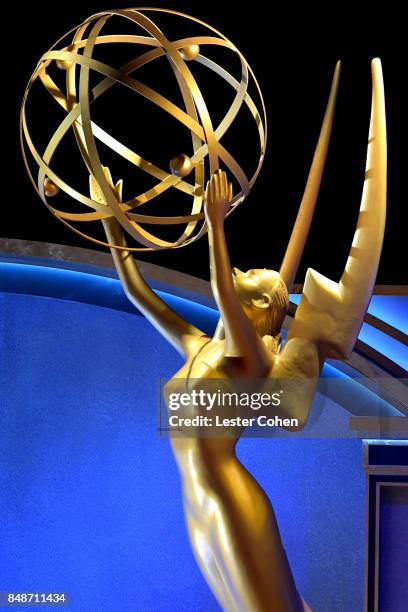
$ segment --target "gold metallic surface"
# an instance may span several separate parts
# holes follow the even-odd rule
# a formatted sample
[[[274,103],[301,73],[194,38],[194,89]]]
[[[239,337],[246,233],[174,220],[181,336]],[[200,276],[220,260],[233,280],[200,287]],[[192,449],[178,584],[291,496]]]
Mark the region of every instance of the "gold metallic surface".
[[[288,292],[294,280],[312,220],[330,140],[340,68],[337,64],[330,96],[303,198],[280,272],[260,268],[243,272],[231,267],[224,231],[225,217],[245,198],[257,177],[263,161],[266,139],[265,109],[259,88],[251,69],[236,47],[215,29],[194,18],[182,16],[210,30],[210,34],[170,41],[148,16],[158,13],[183,16],[171,10],[145,8],[100,12],[72,30],[68,44],[60,40],[40,60],[25,92],[21,115],[21,139],[26,163],[32,182],[46,206],[59,220],[93,242],[110,246],[116,268],[127,297],[184,358],[184,364],[164,390],[190,390],[206,379],[294,379],[303,381],[281,400],[281,416],[298,419],[301,428],[307,420],[324,361],[328,358],[346,359],[353,349],[372,293],[382,246],[386,208],[386,128],[381,62],[372,61],[372,106],[365,181],[357,227],[345,269],[339,283],[308,269],[301,299],[284,346],[279,336],[288,305]],[[193,551],[206,580],[224,610],[234,612],[298,612],[310,609],[299,595],[283,545],[271,503],[258,483],[237,458],[236,445],[242,432],[232,436],[229,429],[219,437],[175,437],[170,440],[182,480],[184,510]],[[207,231],[208,235],[212,289],[222,319],[212,338],[174,312],[145,282],[131,253],[138,250],[172,248],[193,242]],[[123,85],[174,117],[191,134],[191,152],[172,160],[172,173],[164,170],[127,148],[91,119],[91,107],[111,86]],[[244,104],[257,124],[260,152],[257,168],[250,179],[220,141]],[[43,151],[37,150],[27,125],[26,106],[32,85],[39,80],[65,114]],[[198,62],[223,79],[234,91],[234,100],[220,124],[215,127],[191,68]],[[102,164],[98,149],[99,142],[156,180],[154,187],[123,202],[123,181],[114,182],[108,168]],[[52,168],[53,158],[63,138],[73,130],[89,181],[89,195],[82,194],[64,181]],[[134,77],[139,68],[165,55],[181,90],[183,107],[178,106]],[[140,214],[137,208],[171,188],[193,199],[189,215],[161,217]],[[112,44],[146,45],[149,49],[118,69],[93,58],[94,46]],[[236,52],[241,64],[241,79],[237,80],[202,53],[211,44]],[[142,34],[102,34],[105,25],[113,15],[127,20],[142,29]],[[58,188],[86,208],[81,212],[68,212],[51,205],[47,199]],[[143,226],[178,224],[185,226],[175,242],[164,241]],[[108,240],[104,243],[78,230],[72,223],[101,220]],[[66,91],[62,91],[51,78],[49,69],[55,61],[66,68]],[[259,93],[262,109],[260,114],[247,89],[250,75]],[[143,246],[130,248],[126,243],[125,232]],[[90,88],[91,71],[100,75],[99,83]],[[37,166],[35,175],[29,171],[32,161]],[[211,178],[207,183],[205,166],[207,162]],[[191,172],[194,176],[192,182],[183,179]],[[235,195],[230,180],[239,187]],[[220,170],[220,162],[229,173]]]
[[[306,186],[286,252],[280,269],[280,273],[290,292],[295,279],[296,274],[303,252],[312,221],[317,200],[330,140],[337,96],[341,65],[339,60],[336,66],[333,78],[331,90],[322,126]]]
[[[180,247],[193,241],[205,234],[206,226],[203,210],[206,164],[210,173],[214,173],[222,162],[240,186],[230,206],[231,211],[247,196],[258,175],[263,162],[266,143],[266,120],[264,104],[257,81],[245,59],[235,46],[217,30],[197,19],[177,12],[164,9],[143,8],[139,9],[112,10],[95,14],[63,37],[40,59],[24,94],[21,113],[21,140],[26,166],[33,184],[44,203],[57,218],[80,235],[96,243],[120,249],[118,245],[105,243],[79,229],[75,224],[115,217],[126,232],[142,246],[127,247],[127,250],[138,251]],[[191,162],[193,178],[192,182],[183,181],[186,174],[177,175],[160,168],[122,144],[92,120],[91,106],[115,84],[119,84],[142,96],[178,121],[190,134],[192,149],[188,156]],[[99,141],[122,158],[155,179],[154,187],[136,194],[125,202],[119,202],[109,187],[104,176],[98,148]],[[26,110],[32,87],[38,80],[66,114],[43,151],[39,151],[32,139],[27,121]],[[52,170],[53,158],[62,141],[73,130],[87,174],[91,174],[98,183],[104,203],[97,202],[74,188]],[[222,138],[232,125],[242,106],[247,107],[255,122],[259,140],[259,158],[254,173],[248,178],[237,161],[222,145]],[[226,114],[218,126],[213,126],[205,100],[193,73],[195,62],[201,64],[219,76],[232,90],[234,97]],[[135,78],[137,70],[162,56],[166,57],[178,83],[182,96],[184,109]],[[137,208],[169,190],[174,189],[191,197],[192,203],[188,214],[162,217],[138,212]],[[181,17],[206,28],[210,34],[170,41],[150,18],[160,14]],[[96,45],[128,44],[150,47],[118,70],[92,57]],[[241,67],[240,81],[236,79],[225,70],[203,54],[201,50],[211,50],[212,46],[225,48],[238,56]],[[45,177],[49,177],[58,188],[84,207],[84,212],[69,212],[49,203],[43,186]],[[120,18],[131,22],[139,34],[103,34],[103,28],[112,17]],[[179,225],[184,226],[178,238],[172,242],[160,239],[153,231],[155,225]],[[52,78],[50,69],[54,62],[67,72],[66,91],[61,90]],[[259,112],[248,90],[250,78],[262,106]],[[101,76],[99,82],[91,88],[90,83],[91,71]],[[38,173],[31,172],[32,161],[38,167]],[[162,131],[159,138],[164,139],[167,135]]]
[[[378,59],[372,61],[372,107],[364,188],[357,228],[343,275],[337,284],[313,270],[308,270],[301,300],[284,346],[280,342],[280,330],[288,303],[287,283],[292,282],[310,225],[325,160],[333,115],[338,79],[337,66],[330,98],[300,211],[304,222],[297,222],[284,261],[286,283],[281,273],[263,269],[251,270],[245,273],[231,268],[224,232],[224,221],[230,207],[232,188],[224,172],[218,171],[213,174],[206,190],[205,212],[208,229],[212,288],[221,316],[222,324],[212,339],[178,316],[145,283],[131,254],[125,250],[111,249],[118,273],[129,298],[184,357],[185,363],[169,383],[164,393],[186,390],[186,381],[194,387],[200,380],[245,378],[300,379],[305,383],[296,388],[280,403],[281,416],[298,418],[301,427],[306,423],[322,367],[327,358],[347,358],[353,349],[372,293],[382,247],[386,210],[386,180],[387,152],[384,97],[381,64]],[[311,611],[298,592],[280,535],[271,503],[260,486],[238,459],[235,448],[241,434],[232,437],[226,433],[224,437],[173,437],[171,442],[182,479],[184,509],[192,546],[198,563],[220,605],[228,612],[292,612]],[[126,249],[126,242],[119,223],[112,216],[102,220],[108,240]],[[112,190],[114,183],[107,174]]]
[[[44,192],[47,197],[53,197],[57,195],[60,190],[58,186],[53,183],[49,178],[45,178],[44,183]]]
[[[200,49],[199,45],[195,44],[192,44],[187,46],[180,49],[180,53],[182,57],[185,61],[190,61],[196,59],[200,53]]]
[[[56,60],[56,64],[59,69],[63,70],[67,70],[72,67],[73,64],[74,63],[67,60]]]
[[[170,164],[170,169],[173,174],[179,177],[186,177],[192,171],[193,167],[191,160],[186,154],[181,154],[171,159]]]

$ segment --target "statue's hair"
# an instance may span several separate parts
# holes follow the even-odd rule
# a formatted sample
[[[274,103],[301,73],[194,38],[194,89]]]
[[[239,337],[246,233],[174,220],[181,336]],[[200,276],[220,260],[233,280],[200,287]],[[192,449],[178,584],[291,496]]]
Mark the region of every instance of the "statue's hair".
[[[279,278],[274,285],[268,292],[271,298],[271,303],[266,315],[267,319],[267,323],[266,327],[271,335],[279,334],[282,325],[289,305],[289,297],[287,287],[283,280]]]

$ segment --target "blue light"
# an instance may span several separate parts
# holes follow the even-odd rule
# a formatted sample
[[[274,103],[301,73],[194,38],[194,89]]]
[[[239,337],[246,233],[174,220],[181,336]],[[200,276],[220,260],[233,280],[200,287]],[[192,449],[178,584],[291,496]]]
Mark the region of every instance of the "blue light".
[[[0,463],[2,545],[7,554],[0,555],[0,581],[4,588],[66,590],[72,594],[72,610],[122,612],[174,609],[184,612],[194,609],[215,612],[219,610],[193,559],[184,525],[179,478],[168,442],[157,436],[157,378],[170,376],[182,364],[178,355],[145,319],[137,315],[117,280],[84,272],[0,261],[0,417],[2,436]],[[362,608],[364,532],[364,476],[361,466],[361,440],[242,439],[239,445],[239,457],[257,478],[273,502],[291,563],[302,593],[314,609],[331,610],[334,591],[341,609]],[[159,293],[171,306],[210,334],[219,318],[215,310],[165,292]],[[322,376],[341,379],[347,376],[326,363]],[[356,400],[370,392],[352,380]],[[340,424],[347,425],[348,414],[343,413]],[[320,579],[322,567],[326,567],[324,585]],[[342,575],[342,589],[337,588]]]
[[[0,292],[6,292],[51,297],[106,307],[138,315],[138,311],[130,302],[125,295],[119,280],[95,274],[68,269],[0,261]],[[220,315],[213,309],[178,296],[161,291],[156,292],[173,308],[192,323],[207,333],[213,333]]]
[[[118,280],[91,273],[51,267],[0,261],[0,291],[7,292],[47,296],[107,307],[131,313],[138,312],[126,297]],[[219,315],[214,309],[193,302],[184,298],[164,292],[157,291],[165,301],[179,313],[206,333],[210,334],[214,331]],[[402,367],[408,370],[408,347],[368,324],[364,322],[359,338],[364,342]],[[408,296],[373,296],[369,309],[372,314],[402,329],[406,329]],[[291,293],[291,301],[299,303],[301,295]]]
[[[363,323],[359,336],[359,339],[375,349],[380,353],[390,359],[395,363],[399,365],[406,370],[408,370],[408,347],[380,330],[367,323]]]
[[[157,435],[158,378],[171,376],[183,363],[179,356],[144,317],[74,301],[0,292],[0,517],[0,580],[3,590],[67,590],[71,596],[70,610],[77,612],[148,612],[164,610],[216,612],[220,610],[197,567],[189,545],[182,509],[180,481],[168,441]],[[342,576],[342,587],[336,596],[341,610],[362,609],[364,532],[364,476],[361,466],[361,440],[241,439],[238,451],[241,460],[260,482],[273,503],[291,564],[302,593],[314,609],[331,610],[332,598]],[[342,412],[341,427],[347,427],[347,413]],[[332,422],[335,405],[326,410]],[[322,566],[326,567],[324,585],[320,579]]]
[[[374,316],[406,334],[408,334],[408,295],[401,296],[385,295],[373,295],[368,310],[368,312]]]

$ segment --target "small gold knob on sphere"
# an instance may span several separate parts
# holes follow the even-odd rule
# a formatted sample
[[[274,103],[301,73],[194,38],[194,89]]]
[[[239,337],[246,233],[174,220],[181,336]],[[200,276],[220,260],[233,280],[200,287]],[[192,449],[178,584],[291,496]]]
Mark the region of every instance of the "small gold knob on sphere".
[[[57,67],[62,70],[67,70],[71,67],[73,63],[67,60],[58,60],[57,58],[56,63]]]
[[[192,44],[187,46],[180,49],[180,53],[182,57],[185,61],[190,61],[196,59],[200,52],[200,48],[198,44]]]
[[[185,177],[191,172],[193,168],[193,164],[188,156],[184,154],[180,154],[172,158],[170,162],[170,169],[173,174],[180,177]]]
[[[59,59],[55,60],[57,67],[62,70],[68,70],[73,64],[73,62],[69,60],[68,60]],[[67,50],[68,52],[72,52],[73,51],[72,47],[68,47]]]
[[[52,182],[49,178],[45,178],[44,183],[44,192],[47,197],[53,197],[59,193],[60,189],[53,181]]]

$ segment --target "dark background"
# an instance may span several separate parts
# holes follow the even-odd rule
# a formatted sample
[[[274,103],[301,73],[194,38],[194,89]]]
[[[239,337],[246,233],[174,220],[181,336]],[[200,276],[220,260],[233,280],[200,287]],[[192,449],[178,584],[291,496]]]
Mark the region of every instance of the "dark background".
[[[374,5],[329,4],[324,8],[307,4],[300,9],[294,4],[286,4],[284,8],[253,2],[240,5],[232,3],[157,2],[147,4],[176,9],[197,16],[220,30],[238,46],[248,60],[258,79],[266,101],[269,124],[267,154],[261,174],[248,199],[227,221],[226,228],[232,264],[240,268],[263,267],[279,269],[303,191],[328,96],[333,69],[338,58],[342,59],[342,74],[334,130],[323,182],[312,228],[297,279],[301,283],[307,267],[313,267],[337,281],[343,269],[354,231],[362,191],[371,100],[370,59],[379,55],[383,63],[386,97],[389,152],[389,193],[386,235],[377,283],[382,284],[406,284],[406,226],[403,201],[406,208],[406,173],[407,107],[405,57],[402,29],[405,19],[391,6],[380,10]],[[6,180],[0,236],[61,243],[96,248],[64,227],[50,215],[33,190],[24,169],[18,143],[18,114],[24,88],[39,58],[62,34],[94,12],[123,6],[123,2],[73,2],[67,7],[56,3],[11,7],[6,21],[15,38],[12,48],[8,46],[4,97],[10,108],[3,110],[4,142],[4,168],[11,168],[11,178]],[[140,255],[141,259],[208,279],[207,243],[205,238],[186,248]],[[45,106],[34,107],[33,116],[38,128],[46,130],[53,102],[50,97]],[[237,131],[235,146],[239,162],[249,154]],[[128,121],[141,136],[147,135],[127,106]],[[59,163],[70,164],[70,156]]]

